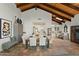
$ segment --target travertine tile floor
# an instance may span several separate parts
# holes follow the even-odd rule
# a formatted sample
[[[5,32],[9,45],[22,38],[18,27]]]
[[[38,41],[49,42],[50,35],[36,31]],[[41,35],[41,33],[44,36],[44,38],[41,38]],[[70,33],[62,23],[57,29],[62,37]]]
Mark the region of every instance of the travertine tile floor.
[[[5,56],[79,56],[79,44],[74,43],[68,40],[56,39],[56,38],[52,40],[52,43],[51,43],[49,48],[47,49],[40,49],[38,46],[37,49],[33,50],[35,49],[25,49],[22,44],[23,43],[18,44],[7,50],[0,53],[0,55]]]

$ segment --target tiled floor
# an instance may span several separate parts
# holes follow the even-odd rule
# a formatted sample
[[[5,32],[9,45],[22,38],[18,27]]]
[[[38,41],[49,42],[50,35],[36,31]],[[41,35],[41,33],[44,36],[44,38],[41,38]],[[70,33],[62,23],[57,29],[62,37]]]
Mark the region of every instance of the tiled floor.
[[[47,49],[40,49],[38,46],[37,49],[33,50],[35,49],[25,49],[22,44],[23,43],[18,44],[7,50],[0,53],[0,55],[3,55],[8,56],[6,55],[11,56],[78,56],[79,54],[79,44],[74,43],[69,41],[69,40],[55,39],[53,39],[52,42],[53,43],[49,45],[51,46]]]

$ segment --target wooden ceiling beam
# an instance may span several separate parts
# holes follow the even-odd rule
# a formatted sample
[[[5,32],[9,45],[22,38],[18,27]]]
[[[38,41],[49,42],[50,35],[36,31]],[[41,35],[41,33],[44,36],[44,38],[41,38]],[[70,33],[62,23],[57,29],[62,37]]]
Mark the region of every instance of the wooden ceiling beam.
[[[51,13],[62,19],[64,19],[70,21],[72,20],[68,18],[63,16],[64,15],[61,15],[53,11],[52,8],[48,9],[50,8],[44,5],[40,4],[39,3],[38,8],[39,8],[46,11]]]
[[[68,13],[68,11],[63,11],[66,9],[63,10],[56,6],[56,3],[52,4],[51,3],[47,4],[49,3],[44,3],[44,5],[49,6],[49,7],[54,9],[67,15],[71,17],[75,17],[72,15],[74,14]],[[58,3],[57,2],[57,4],[58,4]]]
[[[74,16],[75,14],[79,14],[79,11],[73,9],[60,3],[50,3],[49,5],[53,6],[66,12],[70,14],[72,15],[70,16]]]
[[[63,19],[61,22],[65,23],[65,21]]]
[[[79,7],[73,5],[68,3],[62,3],[62,4],[71,8],[75,10],[79,11]]]
[[[43,4],[39,4],[40,6],[53,12],[54,13],[55,13],[62,16],[63,17],[69,19],[71,19],[71,17],[65,14],[54,9],[49,7],[50,6],[47,6]]]
[[[29,3],[16,3],[17,8],[22,7],[20,6],[31,4]]]
[[[57,18],[52,16],[52,21],[54,21],[58,23],[58,24],[62,24],[62,22],[60,20],[56,19]]]
[[[63,20],[57,19],[55,18],[59,18],[58,17],[52,16],[52,19],[56,19],[58,22],[63,22],[64,23],[66,22],[62,19]]]
[[[33,6],[26,8],[20,11],[22,11],[23,12],[30,9],[34,8],[34,6]]]
[[[79,8],[79,3],[70,3],[73,5]]]
[[[19,7],[23,13],[23,11],[36,7],[33,5],[35,4],[27,4],[29,5],[24,5],[20,7]]]
[[[52,21],[54,21],[58,23],[58,24],[62,24],[62,22],[54,18],[52,18]]]

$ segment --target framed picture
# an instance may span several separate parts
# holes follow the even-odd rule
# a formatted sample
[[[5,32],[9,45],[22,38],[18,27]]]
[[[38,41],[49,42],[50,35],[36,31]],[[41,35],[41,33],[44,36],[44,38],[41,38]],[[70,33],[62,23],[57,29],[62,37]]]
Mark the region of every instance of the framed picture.
[[[1,30],[0,34],[0,38],[10,37],[12,33],[11,34],[12,29],[11,31],[12,24],[11,26],[11,21],[3,19],[0,19],[0,30]]]

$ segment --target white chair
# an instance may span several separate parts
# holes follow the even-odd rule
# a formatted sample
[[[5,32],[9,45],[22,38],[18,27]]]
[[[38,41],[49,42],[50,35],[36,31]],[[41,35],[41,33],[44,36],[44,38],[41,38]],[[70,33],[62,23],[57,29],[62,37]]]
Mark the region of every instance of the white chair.
[[[66,32],[64,32],[63,40],[64,38],[64,40],[68,40],[69,38],[69,34]]]
[[[46,46],[47,42],[46,40],[47,38],[43,36],[40,36],[39,43],[40,46]]]
[[[33,36],[29,38],[29,45],[32,46],[36,46],[36,40],[35,36]]]
[[[28,37],[26,34],[23,34],[22,37],[22,41],[25,46],[26,43],[26,39],[27,41]]]

